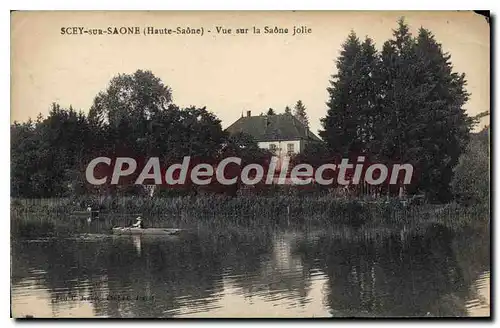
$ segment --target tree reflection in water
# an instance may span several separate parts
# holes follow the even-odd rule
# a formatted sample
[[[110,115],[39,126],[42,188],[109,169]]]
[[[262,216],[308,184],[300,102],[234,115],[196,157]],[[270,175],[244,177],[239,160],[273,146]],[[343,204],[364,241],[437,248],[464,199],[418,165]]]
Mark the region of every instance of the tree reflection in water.
[[[71,306],[71,302],[61,296],[69,294],[76,296],[75,305],[81,297],[86,297],[96,316],[119,317],[163,317],[178,316],[188,313],[224,313],[224,307],[232,306],[228,294],[261,304],[263,313],[265,304],[281,305],[298,313],[314,298],[322,298],[323,306],[329,309],[332,316],[465,316],[470,306],[468,300],[475,297],[474,282],[489,269],[489,231],[466,230],[455,232],[443,226],[434,225],[418,233],[412,232],[402,239],[399,232],[385,233],[374,238],[360,237],[360,232],[339,233],[312,238],[290,233],[235,234],[231,233],[206,234],[191,238],[175,240],[141,237],[137,238],[104,236],[95,240],[65,239],[42,242],[12,242],[12,286],[21,290],[23,281],[35,278],[35,285],[48,290],[53,313],[57,314],[60,308]],[[311,292],[313,279],[325,279],[323,295]]]
[[[489,236],[479,236],[474,232],[466,230],[456,233],[444,226],[435,224],[420,233],[413,233],[404,240],[396,233],[381,239],[367,240],[362,243],[341,238],[333,239],[326,237],[320,238],[316,243],[300,247],[305,261],[317,260],[319,267],[328,275],[329,289],[326,300],[333,316],[391,317],[408,316],[467,316],[466,301],[469,297],[471,284],[484,272],[489,269]],[[470,248],[475,249],[474,253],[464,255]]]

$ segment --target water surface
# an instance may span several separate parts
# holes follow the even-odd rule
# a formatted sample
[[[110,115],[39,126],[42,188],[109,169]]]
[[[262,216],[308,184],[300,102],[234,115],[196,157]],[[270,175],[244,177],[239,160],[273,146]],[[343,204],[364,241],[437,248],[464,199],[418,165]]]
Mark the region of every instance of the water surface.
[[[276,317],[471,316],[489,316],[489,236],[488,229],[453,231],[442,226],[434,226],[419,232],[379,233],[351,230],[302,233],[287,231],[253,234],[217,233],[200,233],[188,238],[168,239],[157,237],[121,237],[99,234],[54,239],[12,239],[12,311],[14,318],[29,315],[39,317]]]

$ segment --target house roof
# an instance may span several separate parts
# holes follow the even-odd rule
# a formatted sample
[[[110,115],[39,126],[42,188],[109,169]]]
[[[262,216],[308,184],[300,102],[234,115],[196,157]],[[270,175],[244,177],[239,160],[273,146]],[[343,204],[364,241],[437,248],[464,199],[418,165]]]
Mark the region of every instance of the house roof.
[[[241,132],[251,136],[258,142],[267,141],[298,140],[322,141],[318,137],[311,132],[307,127],[291,114],[284,113],[284,114],[252,116],[242,117],[239,119],[226,129],[230,134],[235,134]]]

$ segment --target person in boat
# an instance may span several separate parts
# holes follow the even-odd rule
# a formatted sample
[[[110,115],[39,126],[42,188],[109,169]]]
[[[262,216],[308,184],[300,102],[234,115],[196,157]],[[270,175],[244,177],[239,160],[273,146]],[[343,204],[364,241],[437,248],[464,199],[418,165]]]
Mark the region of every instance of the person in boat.
[[[98,219],[98,210],[93,209],[91,205],[87,205],[87,211],[89,215],[88,219],[87,220],[89,223],[96,219]]]
[[[89,217],[88,215],[87,222],[90,223],[91,223],[93,219],[92,214],[92,207],[89,205],[87,205],[87,210]]]
[[[133,224],[132,227],[137,228],[139,228],[143,229],[144,228],[144,224],[143,224],[141,216],[140,216],[136,218],[136,223]]]

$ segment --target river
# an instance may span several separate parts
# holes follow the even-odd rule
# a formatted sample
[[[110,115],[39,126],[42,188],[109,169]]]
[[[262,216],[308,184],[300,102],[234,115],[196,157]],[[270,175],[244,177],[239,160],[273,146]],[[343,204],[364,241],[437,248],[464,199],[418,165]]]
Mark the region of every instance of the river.
[[[168,239],[157,237],[114,236],[106,234],[85,234],[66,238],[12,239],[11,284],[12,312],[13,317],[111,317],[115,318],[262,317],[374,317],[490,316],[490,241],[488,229],[453,231],[442,226],[435,226],[419,232],[370,234],[354,230],[346,230],[340,233],[283,231],[250,234],[224,233],[199,233],[188,238]]]

